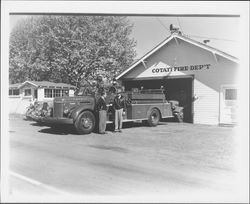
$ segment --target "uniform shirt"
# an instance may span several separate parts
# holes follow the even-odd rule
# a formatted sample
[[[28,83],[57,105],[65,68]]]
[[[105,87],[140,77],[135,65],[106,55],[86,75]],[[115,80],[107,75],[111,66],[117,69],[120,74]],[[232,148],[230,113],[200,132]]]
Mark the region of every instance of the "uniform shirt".
[[[117,96],[114,98],[114,102],[113,105],[116,110],[118,110],[122,108],[125,108],[125,99],[122,95],[120,98]]]
[[[97,102],[96,109],[99,111],[103,110],[107,110],[107,106],[106,103],[102,97],[100,97]]]

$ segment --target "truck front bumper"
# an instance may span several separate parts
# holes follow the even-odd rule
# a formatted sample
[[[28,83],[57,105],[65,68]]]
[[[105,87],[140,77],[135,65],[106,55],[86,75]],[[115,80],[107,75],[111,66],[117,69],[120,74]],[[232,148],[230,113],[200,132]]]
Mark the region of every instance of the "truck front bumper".
[[[71,118],[62,118],[48,117],[44,117],[32,116],[32,118],[34,121],[48,124],[73,124],[73,119]]]

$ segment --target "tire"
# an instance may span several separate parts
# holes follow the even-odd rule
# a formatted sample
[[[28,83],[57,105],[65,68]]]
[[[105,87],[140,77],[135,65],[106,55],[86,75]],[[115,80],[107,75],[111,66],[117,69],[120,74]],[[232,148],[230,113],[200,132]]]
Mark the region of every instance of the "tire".
[[[95,127],[96,121],[95,117],[93,113],[89,111],[85,111],[81,113],[76,120],[74,124],[75,127],[77,132],[80,134],[87,134],[91,133],[94,129]]]
[[[148,125],[152,127],[155,126],[157,126],[160,120],[160,114],[159,110],[158,110],[155,108],[153,108],[150,113],[148,119]]]

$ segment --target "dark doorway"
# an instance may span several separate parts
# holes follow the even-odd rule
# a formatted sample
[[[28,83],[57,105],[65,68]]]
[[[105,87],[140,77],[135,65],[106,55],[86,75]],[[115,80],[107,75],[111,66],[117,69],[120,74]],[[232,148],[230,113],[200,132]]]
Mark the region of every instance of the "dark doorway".
[[[193,105],[192,101],[193,97],[193,78],[178,78],[176,79],[170,79],[166,80],[164,87],[166,87],[167,99],[170,100],[175,100],[179,101],[179,105],[183,107],[184,107],[184,122],[194,123],[193,122]]]
[[[34,96],[36,100],[37,98],[37,90],[34,90]]]
[[[180,106],[184,107],[184,122],[193,123],[193,105],[192,101],[193,97],[193,76],[187,76],[189,77],[179,78],[158,79],[154,80],[143,80],[125,81],[124,84],[126,90],[131,90],[132,88],[136,88],[141,89],[142,86],[143,88],[144,89],[160,89],[162,85],[166,90],[166,96],[167,100],[174,100],[178,101]]]

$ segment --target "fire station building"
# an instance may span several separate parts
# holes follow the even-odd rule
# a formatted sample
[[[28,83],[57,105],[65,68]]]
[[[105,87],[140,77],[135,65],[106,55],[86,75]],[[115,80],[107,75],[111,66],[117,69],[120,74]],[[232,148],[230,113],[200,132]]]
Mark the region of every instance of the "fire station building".
[[[172,33],[169,37],[133,64],[115,79],[120,80],[127,91],[133,88],[144,89],[159,89],[163,86],[166,91],[166,96],[168,100],[178,100],[180,105],[184,107],[184,122],[206,124],[232,124],[236,123],[237,102],[237,76],[239,67],[239,63],[238,59],[228,54],[202,43],[196,41],[184,36],[179,33]]]

